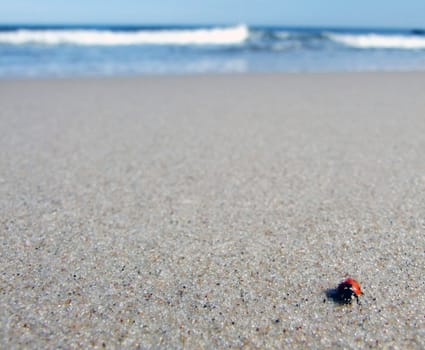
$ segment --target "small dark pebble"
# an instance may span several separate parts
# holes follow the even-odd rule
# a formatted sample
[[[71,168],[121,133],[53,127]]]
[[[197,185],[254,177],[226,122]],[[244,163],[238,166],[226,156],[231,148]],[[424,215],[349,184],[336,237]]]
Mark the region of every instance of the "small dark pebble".
[[[273,322],[278,323],[280,322],[280,319],[277,319]]]

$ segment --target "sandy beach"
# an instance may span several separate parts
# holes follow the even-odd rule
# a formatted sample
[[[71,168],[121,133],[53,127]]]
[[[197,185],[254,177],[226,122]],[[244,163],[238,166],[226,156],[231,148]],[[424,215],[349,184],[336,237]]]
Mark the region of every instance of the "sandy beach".
[[[263,349],[348,348],[425,349],[425,72],[409,73],[371,73],[265,74],[45,80],[0,80],[0,349],[122,349],[211,349],[234,348]],[[348,274],[362,283],[361,304],[339,305],[325,295]]]

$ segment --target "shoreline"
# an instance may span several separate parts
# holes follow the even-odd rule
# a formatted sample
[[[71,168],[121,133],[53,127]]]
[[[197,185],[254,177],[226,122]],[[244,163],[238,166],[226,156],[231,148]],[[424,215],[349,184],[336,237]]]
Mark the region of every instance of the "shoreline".
[[[249,77],[294,76],[299,76],[332,75],[336,76],[353,75],[400,75],[421,74],[425,74],[425,69],[403,69],[397,70],[390,69],[386,70],[314,70],[306,71],[302,70],[296,71],[260,71],[238,72],[217,72],[195,73],[154,73],[150,74],[146,73],[134,74],[94,75],[80,75],[48,76],[9,76],[0,77],[0,82],[13,81],[53,81],[68,80],[72,81],[77,80],[129,80],[152,79],[182,78],[235,77],[239,77],[244,76]]]

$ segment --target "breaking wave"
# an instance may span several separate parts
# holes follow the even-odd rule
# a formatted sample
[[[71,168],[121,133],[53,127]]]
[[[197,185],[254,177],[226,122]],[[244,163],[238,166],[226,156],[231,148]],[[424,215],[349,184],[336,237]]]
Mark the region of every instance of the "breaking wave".
[[[0,29],[0,44],[19,45],[28,45],[34,44],[51,46],[65,44],[83,46],[162,45],[196,45],[237,46],[245,49],[279,51],[284,51],[301,48],[310,49],[325,49],[332,45],[339,45],[359,49],[393,49],[412,50],[425,49],[425,36],[417,33],[394,33],[396,34],[365,32],[346,32],[315,30],[303,30],[275,28],[250,28],[244,24],[239,26],[203,28],[76,28],[69,27],[59,28],[14,28],[10,30]]]
[[[172,29],[150,30],[121,31],[117,30],[87,29],[19,29],[15,31],[6,31],[0,32],[0,43],[20,45],[31,44],[54,45],[67,44],[93,46],[141,45],[151,44],[152,45],[231,45],[240,44],[249,38],[249,30],[247,26],[243,25],[225,28],[189,29]]]
[[[338,43],[355,48],[366,49],[402,49],[406,50],[417,49],[425,49],[425,37],[417,35],[391,35],[369,34],[360,35],[356,34],[326,34],[330,39]]]

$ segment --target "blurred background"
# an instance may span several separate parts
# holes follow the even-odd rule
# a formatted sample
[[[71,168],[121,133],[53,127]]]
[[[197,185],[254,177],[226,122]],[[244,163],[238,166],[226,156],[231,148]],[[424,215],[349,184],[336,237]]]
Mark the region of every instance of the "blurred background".
[[[133,0],[75,0],[71,2],[62,0],[18,0],[10,1],[0,0],[0,77],[38,77],[105,76],[217,73],[328,71],[408,71],[425,69],[425,0],[389,1],[365,1],[307,0],[291,1],[255,0],[251,1],[233,0],[198,1],[190,0],[137,1]]]

